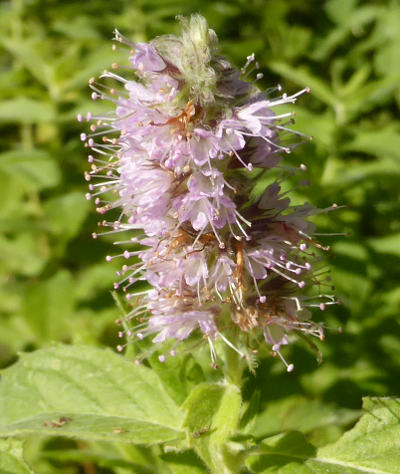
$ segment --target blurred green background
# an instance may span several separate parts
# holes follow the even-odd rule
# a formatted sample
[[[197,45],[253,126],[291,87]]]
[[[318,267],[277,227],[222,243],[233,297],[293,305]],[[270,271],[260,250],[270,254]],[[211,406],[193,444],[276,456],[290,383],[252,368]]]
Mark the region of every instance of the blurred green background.
[[[323,238],[323,242],[332,246],[332,278],[342,305],[315,315],[315,320],[324,317],[328,328],[326,341],[319,345],[325,360],[320,366],[304,344],[295,345],[286,353],[297,369],[288,377],[270,360],[261,361],[256,377],[249,377],[245,396],[261,386],[261,406],[273,406],[278,399],[295,397],[345,408],[360,408],[362,395],[400,395],[400,333],[398,319],[400,304],[400,120],[400,2],[396,0],[369,1],[345,0],[233,0],[229,1],[171,0],[70,0],[3,0],[0,4],[0,282],[0,367],[14,362],[18,351],[30,351],[56,341],[115,346],[118,311],[110,294],[116,266],[104,262],[104,256],[114,251],[111,240],[90,238],[97,221],[93,206],[85,200],[86,184],[82,176],[87,167],[86,154],[79,137],[83,125],[76,122],[76,113],[94,109],[86,82],[125,54],[111,50],[114,27],[134,41],[146,41],[157,35],[178,31],[175,15],[201,12],[218,34],[222,51],[236,66],[243,66],[246,56],[254,51],[264,76],[260,86],[266,88],[280,83],[288,93],[309,85],[313,93],[301,98],[296,108],[296,128],[315,138],[311,143],[298,148],[287,162],[307,164],[311,186],[296,191],[295,199],[323,207],[335,202],[347,207],[317,220],[321,232],[349,232],[351,236]]]

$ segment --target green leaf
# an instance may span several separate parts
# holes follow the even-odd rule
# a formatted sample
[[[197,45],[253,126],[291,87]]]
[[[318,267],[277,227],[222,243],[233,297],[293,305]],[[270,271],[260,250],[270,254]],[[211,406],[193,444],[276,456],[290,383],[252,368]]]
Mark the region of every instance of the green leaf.
[[[155,353],[149,360],[151,367],[159,376],[166,390],[171,397],[177,404],[181,405],[188,396],[193,388],[203,382],[205,382],[205,378],[201,367],[195,360],[191,354],[179,355],[175,357],[169,357],[165,362],[161,363]]]
[[[377,252],[386,254],[391,255],[395,255],[396,257],[400,257],[400,234],[399,233],[395,234],[389,235],[380,238],[368,239],[368,244]]]
[[[398,65],[400,58],[399,42],[400,42],[399,24],[400,18],[400,9],[397,2],[389,2],[386,8],[384,8],[380,16],[380,20],[374,33],[374,37],[379,45],[374,56],[374,64],[377,72],[383,75],[398,74]]]
[[[371,71],[371,67],[369,63],[367,63],[355,71],[345,84],[338,84],[336,89],[335,87],[335,92],[341,97],[346,98],[354,96],[358,91],[365,83],[367,81]]]
[[[91,440],[108,440],[133,443],[157,443],[176,439],[182,436],[180,428],[182,421],[182,415],[175,404],[166,393],[158,377],[148,368],[135,365],[108,350],[103,350],[82,346],[74,347],[59,344],[30,354],[23,354],[19,362],[5,371],[0,386],[0,436],[6,437],[30,434],[67,436]]]
[[[365,6],[354,10],[349,14],[348,8],[354,2],[345,0],[330,0],[325,7],[329,6],[328,15],[336,18],[337,24],[335,28],[327,30],[322,40],[317,43],[316,48],[312,51],[310,55],[314,60],[319,61],[325,59],[341,44],[349,37],[354,38],[354,32],[362,31],[373,21],[380,16],[382,10],[379,6],[371,5]]]
[[[396,161],[390,158],[385,158],[368,162],[352,161],[345,164],[334,157],[330,157],[328,164],[323,177],[323,183],[332,186],[335,190],[340,189],[344,189],[350,185],[353,186],[370,181],[376,182],[377,178],[397,177],[400,173],[400,168],[396,162]]]
[[[188,429],[192,444],[205,463],[215,472],[230,472],[228,466],[231,461],[228,455],[225,444],[229,437],[236,432],[241,402],[240,390],[234,385],[224,385],[209,383],[204,383],[195,388],[184,403],[182,407],[187,413],[183,426]]]
[[[23,458],[23,452],[22,443],[16,440],[12,440],[0,440],[0,469],[2,474],[32,474],[33,472],[27,464]]]
[[[163,426],[157,423],[137,420],[125,415],[117,416],[97,414],[80,414],[76,411],[62,411],[62,416],[60,416],[60,411],[52,412],[31,417],[8,425],[0,428],[0,436],[8,437],[30,435],[34,434],[41,435],[59,435],[65,437],[74,437],[89,440],[110,440],[122,442],[146,444],[163,442],[178,438],[180,434],[169,427]]]
[[[271,437],[261,443],[257,450],[257,454],[249,456],[246,463],[252,472],[259,473],[296,474],[328,473],[335,472],[330,470],[321,471],[315,470],[314,465],[310,469],[303,464],[309,458],[313,458],[317,449],[307,442],[303,435],[297,432],[290,432]]]
[[[363,406],[365,413],[353,429],[343,435],[336,443],[320,448],[316,451],[299,433],[293,432],[278,435],[263,441],[257,450],[247,458],[247,465],[256,473],[266,473],[292,474],[302,473],[327,474],[355,473],[393,474],[400,473],[400,399],[382,398],[370,398],[366,397]]]
[[[76,296],[79,300],[85,300],[96,297],[100,290],[110,290],[115,279],[115,272],[120,269],[119,263],[115,261],[111,262],[103,262],[86,267],[77,275]]]
[[[125,52],[120,50],[113,51],[108,43],[103,45],[99,45],[85,60],[80,62],[81,67],[77,68],[77,70],[71,72],[73,73],[66,77],[65,91],[73,90],[86,84],[91,76],[98,76],[100,71],[106,69],[110,69],[112,63],[125,64],[127,61],[127,57]],[[90,109],[91,110],[95,109],[91,104]]]
[[[37,81],[47,87],[52,97],[56,99],[58,92],[54,82],[54,64],[48,54],[47,44],[42,39],[30,38],[25,40],[7,39],[3,38],[2,42],[3,46],[32,74]]]
[[[69,38],[73,40],[88,40],[86,39],[99,40],[99,34],[90,20],[89,17],[78,14],[75,18],[66,20],[62,16],[54,22],[53,29],[63,34]]]
[[[369,112],[376,107],[380,107],[391,101],[393,94],[399,87],[400,78],[398,74],[396,75],[385,76],[383,79],[371,80],[362,87],[360,87],[356,93],[346,97],[345,105],[348,118],[354,120],[359,114]]]
[[[17,234],[14,239],[1,235],[0,236],[0,245],[2,252],[0,259],[2,270],[20,275],[32,276],[38,274],[42,269],[46,262],[47,256],[45,252],[40,247],[38,241],[32,238],[32,234],[26,232]]]
[[[256,417],[251,428],[245,431],[260,439],[261,438],[281,432],[295,430],[303,433],[307,433],[324,426],[335,424],[347,424],[358,418],[359,414],[359,410],[339,409],[331,405],[325,404],[317,400],[309,400],[302,396],[298,395],[289,397],[275,401],[271,401],[263,412]]]
[[[356,130],[355,138],[351,142],[344,144],[343,149],[347,151],[356,151],[375,155],[379,157],[387,156],[393,159],[400,160],[400,136],[396,130],[388,129],[381,130],[370,130],[366,131]]]
[[[0,121],[7,122],[14,122],[27,124],[41,122],[50,122],[55,120],[55,111],[51,104],[44,101],[39,101],[24,97],[19,97],[13,99],[2,101],[0,103]]]
[[[94,463],[100,467],[104,468],[108,468],[113,472],[119,473],[152,474],[155,472],[148,467],[140,464],[133,461],[129,461],[123,458],[122,453],[118,456],[112,452],[113,447],[108,443],[96,442],[96,444],[102,444],[104,445],[102,450],[98,449],[96,451],[88,449],[79,449],[75,450],[61,449],[51,449],[44,452],[42,456],[47,460],[63,464],[74,462],[75,463]],[[130,452],[133,446],[129,446]],[[120,470],[116,470],[119,468],[124,468]]]
[[[357,0],[330,0],[324,7],[328,15],[332,20],[340,25],[340,24],[344,23],[348,23],[350,19],[357,4]]]
[[[90,207],[82,192],[75,191],[51,199],[46,201],[44,208],[46,216],[46,220],[50,231],[58,235],[65,240],[69,240],[77,234],[87,215]]]
[[[36,189],[38,190],[55,186],[59,183],[61,176],[57,164],[47,152],[40,150],[15,150],[6,152],[0,154],[0,169],[19,182],[23,186],[28,189]]]
[[[27,322],[36,338],[36,342],[40,344],[47,341],[56,340],[68,336],[68,324],[70,324],[73,313],[75,297],[75,285],[71,274],[66,270],[59,270],[55,275],[48,279],[29,284],[26,288],[22,311],[24,318]]]
[[[273,71],[304,87],[310,87],[312,94],[323,102],[335,108],[340,107],[338,101],[327,84],[326,84],[320,79],[314,76],[305,68],[296,68],[282,62],[276,61],[271,61],[268,65]]]
[[[252,394],[251,398],[247,404],[240,421],[240,428],[246,433],[250,432],[254,425],[257,419],[257,415],[259,411],[261,395],[260,390],[255,390]]]
[[[171,470],[173,474],[203,474],[206,472],[205,467],[194,453],[193,451],[185,451],[181,453],[166,453],[161,457]]]
[[[293,108],[293,105],[286,105],[279,108],[279,113],[284,112],[291,112],[295,111],[296,115],[295,120],[295,126],[293,128],[309,136],[313,136],[313,142],[317,144],[321,144],[330,149],[334,141],[335,125],[335,120],[332,111],[328,110],[324,113],[314,113],[298,105]]]
[[[354,428],[344,434],[335,444],[318,449],[318,457],[326,462],[360,470],[363,472],[400,473],[400,399],[391,398],[365,397],[363,403],[364,414]]]

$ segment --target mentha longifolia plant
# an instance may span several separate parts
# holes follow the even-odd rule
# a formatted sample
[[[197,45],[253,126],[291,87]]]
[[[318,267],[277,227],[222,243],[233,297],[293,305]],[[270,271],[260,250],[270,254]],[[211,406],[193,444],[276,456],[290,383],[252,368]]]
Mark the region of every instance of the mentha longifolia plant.
[[[296,171],[305,171],[307,166],[292,167],[282,164],[283,157],[304,140],[303,135],[290,129],[293,113],[277,113],[274,108],[283,104],[292,104],[309,89],[302,90],[293,95],[279,95],[280,87],[262,91],[247,79],[252,72],[260,80],[253,54],[249,56],[244,67],[239,71],[218,54],[216,34],[198,14],[182,20],[182,36],[161,36],[148,43],[132,43],[116,31],[114,40],[128,47],[130,67],[122,67],[116,64],[102,74],[103,81],[89,80],[93,100],[109,100],[113,105],[113,112],[99,116],[87,114],[86,119],[90,124],[90,134],[82,133],[81,137],[89,151],[91,170],[85,174],[89,185],[88,199],[94,198],[99,215],[118,208],[117,218],[101,221],[99,225],[110,230],[92,236],[129,232],[126,250],[120,255],[106,256],[107,262],[120,257],[124,262],[114,286],[125,293],[129,311],[121,321],[120,337],[128,340],[150,338],[156,350],[162,342],[169,341],[158,358],[163,362],[168,354],[173,357],[178,343],[189,338],[209,343],[212,365],[217,366],[220,346],[224,344],[251,363],[261,341],[280,357],[290,373],[294,367],[281,353],[292,332],[324,338],[323,325],[311,321],[310,308],[324,309],[335,302],[325,267],[316,247],[325,249],[313,239],[314,226],[307,217],[336,208],[320,210],[308,204],[291,207],[289,197],[281,191],[281,182]],[[258,177],[277,176],[256,199],[253,192]],[[119,88],[109,87],[108,80],[115,80]]]

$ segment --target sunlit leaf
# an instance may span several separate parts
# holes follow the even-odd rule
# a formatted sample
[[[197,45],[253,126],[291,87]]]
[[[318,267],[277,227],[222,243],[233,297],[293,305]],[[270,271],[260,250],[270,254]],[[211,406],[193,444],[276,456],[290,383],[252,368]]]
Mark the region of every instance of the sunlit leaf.
[[[375,469],[382,472],[393,473],[400,472],[400,400],[393,398],[371,398],[365,397],[363,403],[364,414],[353,429],[346,433],[334,444],[319,449],[318,457],[334,465],[358,469],[367,472],[371,472]]]
[[[365,398],[364,403],[365,413],[355,427],[340,438],[336,443],[317,449],[309,444],[303,436],[295,432],[280,434],[264,440],[259,449],[248,457],[247,462],[254,473],[304,474],[343,473],[361,473],[392,474],[400,472],[400,422],[400,403],[397,399],[373,398]]]
[[[359,412],[355,410],[338,409],[332,406],[316,400],[308,400],[301,396],[292,396],[276,401],[270,402],[264,411],[257,416],[249,433],[258,438],[274,434],[293,430],[306,433],[321,427],[329,425],[339,424],[346,425],[358,418]]]
[[[0,469],[2,474],[33,474],[33,472],[26,462],[23,457],[23,450],[21,441],[14,440],[8,439],[10,440],[0,440]]]
[[[136,365],[109,351],[91,348],[58,345],[29,354],[22,355],[19,362],[4,372],[0,386],[0,436],[6,437],[30,434],[75,437],[86,439],[109,440],[138,443],[154,443],[179,438],[181,433],[182,414],[165,392],[157,376],[148,368]]]

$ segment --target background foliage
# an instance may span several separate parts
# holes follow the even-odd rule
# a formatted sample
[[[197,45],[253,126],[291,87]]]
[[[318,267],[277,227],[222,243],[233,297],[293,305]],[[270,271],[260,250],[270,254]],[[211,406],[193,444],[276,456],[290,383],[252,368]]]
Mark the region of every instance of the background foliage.
[[[345,0],[260,0],[204,1],[164,0],[106,1],[14,0],[0,2],[0,282],[0,367],[10,366],[17,358],[17,351],[31,352],[57,341],[75,345],[115,346],[118,311],[110,294],[115,268],[103,258],[114,251],[111,240],[91,240],[97,217],[83,196],[87,189],[82,175],[88,164],[79,137],[82,126],[75,121],[76,114],[93,109],[86,81],[114,62],[120,53],[112,53],[110,40],[115,27],[136,42],[176,30],[175,14],[202,13],[219,35],[222,52],[240,67],[249,53],[254,52],[265,75],[261,83],[264,88],[280,83],[288,93],[309,85],[313,93],[301,99],[297,107],[296,128],[314,137],[313,142],[297,149],[290,161],[308,164],[311,186],[295,190],[295,199],[324,207],[336,202],[347,207],[318,221],[321,232],[349,232],[349,237],[328,237],[323,241],[332,246],[332,279],[343,305],[323,313],[328,327],[327,340],[320,346],[325,360],[321,365],[301,342],[287,351],[288,359],[295,362],[296,371],[288,376],[273,359],[261,359],[256,377],[248,376],[243,395],[249,407],[241,422],[244,431],[260,439],[293,429],[302,432],[311,450],[336,440],[358,415],[362,396],[398,395],[400,390],[400,333],[397,318],[400,307],[400,124],[398,117],[400,102],[400,2],[396,0],[369,1]],[[154,472],[145,466],[157,465],[161,472],[195,472],[204,472],[197,458],[188,452],[186,468],[179,471],[180,459],[171,451],[154,460],[159,448],[130,448],[110,440],[83,442],[70,440],[32,437],[26,445],[26,457],[37,473]],[[266,445],[263,456],[247,464],[258,472],[268,472],[267,453],[286,440]],[[22,466],[18,472],[30,472],[21,460],[18,442],[13,442],[10,460]],[[170,398],[179,405],[190,387]],[[193,384],[207,381],[207,377],[196,379],[194,365],[191,370]],[[188,425],[194,434],[200,429],[192,426],[189,414]],[[197,449],[208,457],[206,445]],[[391,466],[386,472],[400,472]]]

